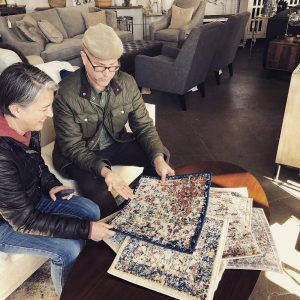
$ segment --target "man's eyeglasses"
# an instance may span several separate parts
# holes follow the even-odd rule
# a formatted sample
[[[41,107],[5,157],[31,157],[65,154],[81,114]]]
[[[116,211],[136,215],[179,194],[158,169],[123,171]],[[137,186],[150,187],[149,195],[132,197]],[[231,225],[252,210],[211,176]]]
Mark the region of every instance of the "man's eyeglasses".
[[[120,65],[116,66],[108,66],[110,67],[104,66],[97,66],[93,65],[93,64],[90,59],[88,55],[85,53],[88,60],[93,68],[95,72],[104,72],[106,69],[110,72],[115,72],[119,70],[120,69]]]

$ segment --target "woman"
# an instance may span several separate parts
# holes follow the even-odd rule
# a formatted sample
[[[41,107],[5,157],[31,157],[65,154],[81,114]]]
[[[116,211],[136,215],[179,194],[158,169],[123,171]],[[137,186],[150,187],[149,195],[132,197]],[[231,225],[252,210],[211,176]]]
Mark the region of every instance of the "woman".
[[[56,292],[59,296],[70,269],[85,244],[85,239],[91,239],[96,241],[113,236],[112,226],[99,221],[100,215],[98,206],[88,199],[71,194],[62,198],[57,193],[70,188],[61,184],[54,175],[50,173],[40,154],[39,131],[41,130],[46,119],[52,116],[52,106],[54,94],[58,87],[47,75],[35,67],[24,63],[17,63],[7,68],[0,76],[0,251],[8,253],[22,253],[49,257],[51,261],[51,274]]]

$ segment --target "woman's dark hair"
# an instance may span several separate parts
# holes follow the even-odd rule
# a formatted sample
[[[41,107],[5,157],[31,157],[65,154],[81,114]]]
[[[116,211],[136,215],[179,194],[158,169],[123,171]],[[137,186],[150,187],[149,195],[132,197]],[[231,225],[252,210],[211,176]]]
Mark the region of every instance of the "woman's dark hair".
[[[18,104],[24,107],[28,106],[31,102],[35,100],[40,90],[45,89],[55,91],[58,89],[58,85],[46,74],[36,67],[33,66],[26,63],[17,63],[10,66],[4,70],[0,76],[0,111],[1,113],[13,116],[9,109],[9,106],[14,103]]]

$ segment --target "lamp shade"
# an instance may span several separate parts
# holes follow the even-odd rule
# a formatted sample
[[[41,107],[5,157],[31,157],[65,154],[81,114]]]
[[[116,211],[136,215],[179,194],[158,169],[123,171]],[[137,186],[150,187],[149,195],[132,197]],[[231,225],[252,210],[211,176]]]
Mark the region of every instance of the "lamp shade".
[[[273,1],[271,0],[264,0],[263,3],[262,12],[261,10],[261,15],[266,16],[271,16],[273,12]]]

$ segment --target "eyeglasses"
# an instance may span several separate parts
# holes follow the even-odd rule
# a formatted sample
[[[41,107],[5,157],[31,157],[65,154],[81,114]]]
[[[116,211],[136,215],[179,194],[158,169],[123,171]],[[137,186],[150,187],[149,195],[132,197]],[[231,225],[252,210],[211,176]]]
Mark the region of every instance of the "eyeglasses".
[[[93,64],[90,59],[88,55],[85,53],[88,60],[93,68],[95,72],[104,72],[106,69],[110,72],[115,72],[119,70],[120,69],[120,65],[116,66],[108,66],[110,67],[104,66],[97,66],[93,65]]]

